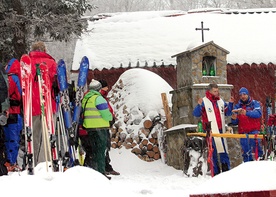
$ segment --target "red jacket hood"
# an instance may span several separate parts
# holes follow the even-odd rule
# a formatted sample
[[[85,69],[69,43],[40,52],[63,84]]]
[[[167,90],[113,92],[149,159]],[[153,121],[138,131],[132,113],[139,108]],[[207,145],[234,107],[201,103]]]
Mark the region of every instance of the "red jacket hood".
[[[44,52],[38,51],[31,51],[29,54],[30,57],[33,58],[37,59],[42,58],[53,59],[55,61],[53,57],[48,54]]]

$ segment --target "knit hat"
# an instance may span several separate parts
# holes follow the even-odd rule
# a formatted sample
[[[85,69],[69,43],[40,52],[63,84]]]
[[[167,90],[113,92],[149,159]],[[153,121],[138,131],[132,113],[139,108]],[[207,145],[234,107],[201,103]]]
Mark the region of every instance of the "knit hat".
[[[249,95],[249,91],[244,87],[242,87],[239,91],[239,95],[244,94]]]
[[[92,90],[90,89],[97,91],[99,91],[102,87],[101,83],[99,81],[92,79],[92,80],[89,85],[89,90]]]
[[[108,87],[108,85],[106,81],[102,79],[98,81],[101,83],[102,87],[102,88],[107,87]]]

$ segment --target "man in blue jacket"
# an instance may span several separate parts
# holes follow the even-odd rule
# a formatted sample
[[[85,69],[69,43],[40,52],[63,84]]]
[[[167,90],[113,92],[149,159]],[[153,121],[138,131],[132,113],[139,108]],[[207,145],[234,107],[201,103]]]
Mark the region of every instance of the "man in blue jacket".
[[[234,107],[233,114],[231,118],[231,122],[234,124],[238,125],[238,132],[241,134],[258,134],[260,130],[261,124],[261,119],[262,113],[261,109],[260,104],[257,100],[253,100],[249,95],[249,91],[244,87],[242,87],[239,91],[240,100],[238,102]],[[240,141],[243,153],[242,154],[244,162],[253,161],[252,152],[256,153],[255,154],[255,159],[259,159],[257,158],[263,156],[263,152],[260,139],[246,138],[241,138]]]

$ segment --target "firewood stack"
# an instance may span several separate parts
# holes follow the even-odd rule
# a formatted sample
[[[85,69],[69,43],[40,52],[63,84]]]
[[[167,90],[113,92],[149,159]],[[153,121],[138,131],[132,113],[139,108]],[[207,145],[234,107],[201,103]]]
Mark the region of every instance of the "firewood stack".
[[[143,127],[140,128],[137,135],[134,134],[134,132],[129,134],[122,129],[118,124],[114,124],[111,130],[111,147],[114,148],[120,148],[123,146],[127,149],[132,149],[131,152],[135,154],[141,159],[147,161],[152,161],[160,159],[160,152],[158,147],[158,143],[157,134],[158,130],[154,127],[153,128],[153,124],[151,120],[148,119],[143,122]]]
[[[165,116],[157,112],[153,111],[148,112],[145,116],[141,109],[137,107],[132,107],[130,110],[124,103],[124,95],[121,95],[123,91],[117,91],[123,89],[123,85],[122,81],[120,81],[112,87],[112,91],[110,93],[110,101],[113,106],[116,116],[116,120],[111,129],[111,148],[119,148],[124,147],[127,149],[131,149],[131,152],[138,156],[141,159],[147,161],[152,161],[160,159],[160,154],[158,142],[158,132],[161,129],[165,130],[164,122]],[[160,109],[161,113],[164,110]]]

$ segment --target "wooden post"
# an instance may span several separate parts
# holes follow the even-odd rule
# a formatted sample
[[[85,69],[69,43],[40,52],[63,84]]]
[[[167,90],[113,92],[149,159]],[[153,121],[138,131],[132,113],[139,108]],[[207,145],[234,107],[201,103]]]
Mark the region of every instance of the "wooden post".
[[[165,113],[167,122],[167,127],[168,129],[172,127],[172,122],[171,115],[169,107],[167,98],[166,93],[161,93],[162,100]]]

